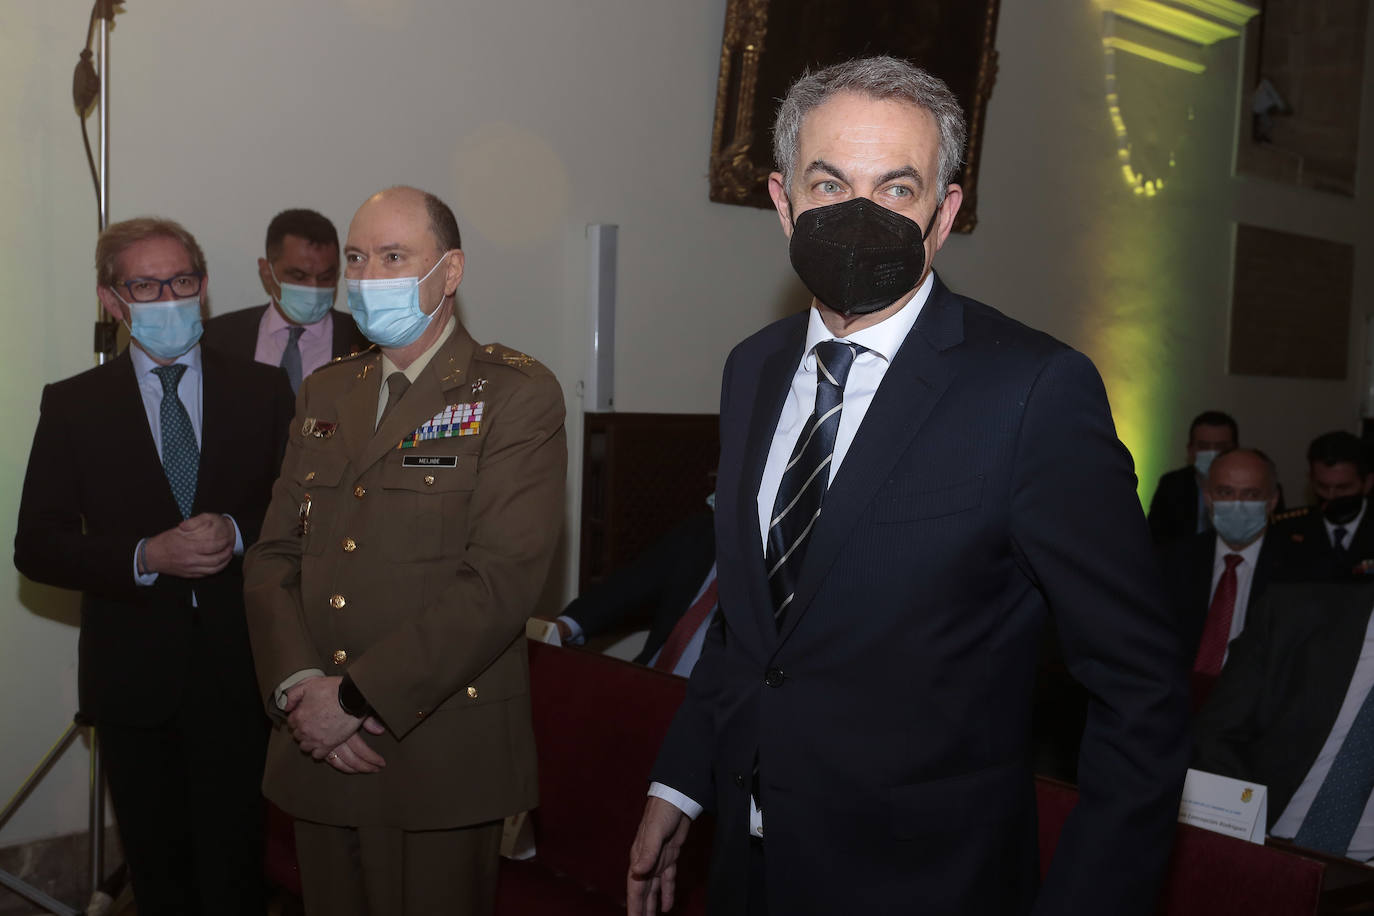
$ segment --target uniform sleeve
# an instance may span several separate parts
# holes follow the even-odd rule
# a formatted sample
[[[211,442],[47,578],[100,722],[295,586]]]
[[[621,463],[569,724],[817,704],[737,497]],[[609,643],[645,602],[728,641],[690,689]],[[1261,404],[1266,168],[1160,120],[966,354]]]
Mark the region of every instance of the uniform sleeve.
[[[415,711],[432,710],[474,679],[522,635],[542,589],[562,529],[566,471],[563,395],[554,376],[542,371],[523,380],[505,402],[490,412],[491,426],[478,463],[477,479],[470,506],[469,538],[464,553],[454,560],[453,582],[420,610],[361,653],[349,668],[351,676],[380,718],[398,738],[420,723]]]
[[[1030,390],[1018,438],[1011,520],[1013,541],[1021,563],[1046,598],[1070,672],[1091,694],[1079,765],[1079,802],[1066,824],[1035,910],[1037,914],[1098,912],[1151,914],[1174,837],[1179,796],[1190,750],[1187,734],[1187,685],[1176,622],[1163,592],[1158,565],[1136,493],[1136,481],[1129,453],[1117,439],[1102,383],[1089,360],[1066,348],[1051,356]]]

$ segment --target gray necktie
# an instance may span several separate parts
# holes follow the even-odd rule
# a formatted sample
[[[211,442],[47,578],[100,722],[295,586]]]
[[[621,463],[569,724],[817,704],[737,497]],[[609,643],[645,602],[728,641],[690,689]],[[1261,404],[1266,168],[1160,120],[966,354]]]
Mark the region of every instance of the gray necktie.
[[[291,326],[289,330],[289,339],[285,348],[279,365],[286,373],[293,393],[298,392],[302,379],[302,360],[299,345],[299,340],[305,329],[303,326]]]
[[[179,382],[187,367],[182,364],[155,367],[153,371],[161,381],[163,392],[160,407],[160,422],[162,446],[162,465],[183,519],[190,517],[197,487],[199,450],[188,413],[178,394]]]

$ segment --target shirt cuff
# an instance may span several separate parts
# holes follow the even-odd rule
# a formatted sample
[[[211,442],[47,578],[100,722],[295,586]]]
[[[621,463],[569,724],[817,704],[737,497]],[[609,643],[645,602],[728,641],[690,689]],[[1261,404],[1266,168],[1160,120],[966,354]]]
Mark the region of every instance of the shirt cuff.
[[[701,814],[704,807],[676,790],[657,782],[651,782],[648,792],[649,796],[663,799],[681,810],[689,819],[694,820]]]
[[[222,515],[230,521],[234,528],[235,536],[235,542],[233,552],[233,556],[243,556],[245,549],[243,538],[239,527],[233,517],[227,514]]]
[[[150,586],[155,583],[158,577],[158,572],[142,573],[139,572],[139,560],[143,553],[147,539],[143,538],[138,541],[135,550],[133,564],[133,574],[136,585],[143,586]]]
[[[560,615],[556,620],[566,623],[569,629],[570,635],[562,641],[566,645],[583,645],[585,642],[585,634],[583,629],[577,621],[565,615]]]
[[[278,710],[284,711],[287,704],[286,694],[291,688],[304,681],[311,678],[325,676],[323,670],[316,668],[310,668],[295,672],[282,681],[276,688],[274,692],[274,702]]]

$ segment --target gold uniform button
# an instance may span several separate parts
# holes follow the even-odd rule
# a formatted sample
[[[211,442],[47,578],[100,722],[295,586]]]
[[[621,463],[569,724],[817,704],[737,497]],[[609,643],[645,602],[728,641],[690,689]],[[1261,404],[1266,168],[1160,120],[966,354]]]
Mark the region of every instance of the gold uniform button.
[[[422,719],[425,717],[425,713],[422,709],[421,711],[417,711],[416,716],[417,719]]]
[[[475,699],[478,695],[478,689],[474,686],[469,686],[466,688],[466,692],[469,697]]]
[[[345,650],[340,649],[335,651],[332,656],[333,661],[335,665],[343,665],[347,660],[347,654]]]
[[[309,471],[305,476],[304,480],[307,482],[311,482],[315,480],[317,475],[315,471]]]
[[[346,604],[346,598],[340,594],[334,594],[328,601],[335,610],[342,609]]]
[[[346,552],[353,552],[357,546],[355,540],[350,537],[344,537],[342,544],[342,549]]]
[[[361,499],[365,496],[366,490],[363,486],[360,485],[355,487],[353,491],[353,495],[357,498]]]
[[[433,486],[435,482],[435,478],[434,475],[425,475],[423,479],[425,485],[429,486]]]

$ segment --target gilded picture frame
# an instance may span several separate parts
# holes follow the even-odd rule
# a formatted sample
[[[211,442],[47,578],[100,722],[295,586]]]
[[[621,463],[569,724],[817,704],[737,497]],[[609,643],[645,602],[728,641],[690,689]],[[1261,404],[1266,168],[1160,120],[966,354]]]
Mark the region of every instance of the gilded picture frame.
[[[774,170],[771,130],[778,100],[803,72],[855,57],[885,53],[910,60],[945,80],[964,107],[969,129],[965,163],[955,180],[963,187],[964,199],[953,229],[968,233],[976,226],[977,176],[986,110],[997,72],[997,53],[994,46],[999,0],[821,0],[728,0],[721,54],[709,171],[709,194],[712,201],[771,209],[766,177]]]

